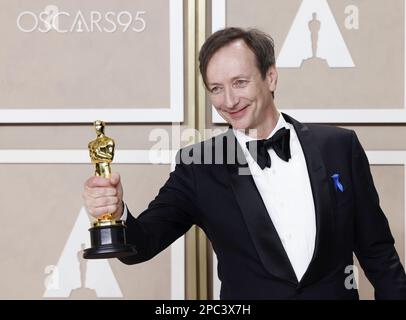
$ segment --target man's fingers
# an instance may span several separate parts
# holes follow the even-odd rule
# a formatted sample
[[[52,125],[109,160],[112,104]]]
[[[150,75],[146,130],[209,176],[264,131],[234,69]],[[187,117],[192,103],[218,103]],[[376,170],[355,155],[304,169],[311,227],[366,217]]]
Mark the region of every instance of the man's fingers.
[[[109,179],[103,177],[97,176],[93,176],[86,180],[85,185],[85,186],[90,188],[101,187],[111,187],[111,183]]]
[[[104,214],[108,213],[120,215],[122,211],[122,190],[120,182],[120,175],[117,173],[113,173],[109,179],[97,176],[93,176],[86,180],[84,187],[84,191],[82,194],[87,210],[93,217],[98,218]]]
[[[95,188],[91,188],[87,187],[86,189],[85,187],[85,195],[90,197],[92,198],[96,198],[110,196],[114,196],[117,194],[117,190],[114,188],[101,188],[99,187]]]
[[[117,205],[119,201],[118,197],[102,197],[100,198],[92,199],[88,199],[87,198],[86,203],[89,208],[96,208],[105,207],[111,205]]]
[[[94,217],[97,218],[103,215],[103,214],[110,213],[112,214],[118,210],[118,206],[116,205],[110,205],[110,206],[94,208],[88,208],[89,213]]]

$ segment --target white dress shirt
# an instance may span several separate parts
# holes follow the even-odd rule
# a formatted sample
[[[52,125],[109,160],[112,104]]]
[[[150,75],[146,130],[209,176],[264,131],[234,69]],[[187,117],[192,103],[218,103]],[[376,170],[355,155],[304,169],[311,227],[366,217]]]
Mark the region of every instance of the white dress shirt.
[[[246,135],[242,131],[232,129],[245,155],[254,181],[289,259],[299,282],[309,266],[314,251],[316,231],[315,210],[309,176],[303,151],[293,126],[285,121],[282,115],[279,115],[279,120],[268,138],[272,137],[275,132],[284,127],[290,130],[290,139],[291,159],[287,162],[279,158],[272,148],[268,150],[271,160],[271,168],[266,167],[262,170],[246,148],[246,141],[256,140]]]
[[[233,130],[246,158],[255,183],[286,252],[299,282],[308,267],[312,258],[315,244],[316,227],[315,216],[315,211],[310,181],[303,151],[293,126],[285,121],[284,117],[279,114],[279,119],[269,138],[278,130],[284,127],[290,129],[290,140],[291,158],[287,163],[279,158],[273,149],[268,150],[271,160],[271,168],[261,169],[251,155],[246,146],[247,141],[256,140],[237,130]],[[127,206],[124,204],[124,211],[121,219],[125,221],[128,215]]]

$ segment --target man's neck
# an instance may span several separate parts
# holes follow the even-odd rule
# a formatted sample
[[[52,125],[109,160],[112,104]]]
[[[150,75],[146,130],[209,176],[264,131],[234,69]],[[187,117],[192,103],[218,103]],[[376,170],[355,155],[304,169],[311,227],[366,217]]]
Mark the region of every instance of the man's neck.
[[[252,129],[246,129],[245,132],[246,135],[259,140],[268,138],[276,126],[279,120],[280,115],[281,116],[280,112],[275,109],[274,109],[270,116],[269,115],[269,120],[267,121],[262,125]]]

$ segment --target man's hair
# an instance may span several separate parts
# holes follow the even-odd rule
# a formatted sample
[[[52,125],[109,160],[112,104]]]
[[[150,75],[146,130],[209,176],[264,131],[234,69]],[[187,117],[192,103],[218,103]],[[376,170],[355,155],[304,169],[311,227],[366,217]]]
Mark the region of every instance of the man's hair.
[[[263,79],[265,79],[266,73],[268,71],[269,67],[275,65],[274,42],[271,36],[257,29],[251,29],[245,30],[240,28],[230,27],[218,31],[213,34],[206,40],[201,49],[199,55],[199,67],[204,83],[207,88],[207,67],[214,54],[220,49],[237,40],[243,40],[256,56],[256,63]]]

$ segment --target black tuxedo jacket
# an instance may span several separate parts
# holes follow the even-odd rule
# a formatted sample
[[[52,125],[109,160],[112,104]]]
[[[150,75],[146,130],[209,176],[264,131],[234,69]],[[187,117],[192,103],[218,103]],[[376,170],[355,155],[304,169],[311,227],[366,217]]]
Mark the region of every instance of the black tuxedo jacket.
[[[298,281],[289,260],[251,175],[242,174],[247,168],[247,163],[231,129],[215,138],[183,149],[178,153],[176,168],[147,209],[137,219],[130,215],[127,220],[127,233],[128,242],[135,244],[139,254],[121,259],[126,264],[140,263],[152,258],[183,234],[194,224],[201,227],[211,241],[218,259],[218,273],[221,283],[221,299],[358,299],[358,291],[351,286],[353,273],[346,267],[353,265],[353,252],[357,256],[364,271],[375,289],[375,298],[380,299],[406,299],[406,276],[397,254],[387,220],[379,205],[379,201],[365,153],[353,131],[329,126],[301,123],[284,114],[284,118],[294,126],[304,153],[312,189],[316,218],[316,234],[314,254],[310,264],[302,279]],[[344,189],[343,193],[335,187],[331,175],[338,173]]]

